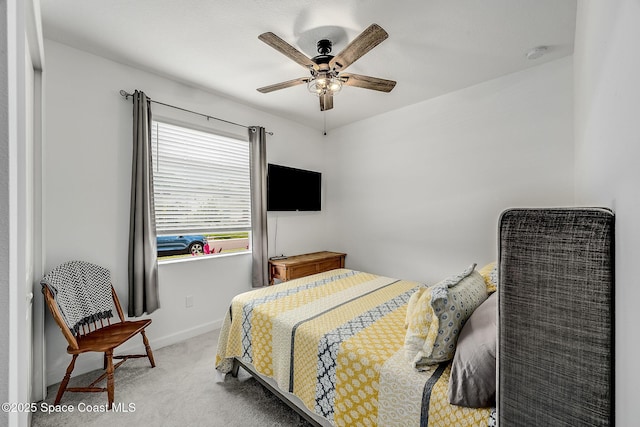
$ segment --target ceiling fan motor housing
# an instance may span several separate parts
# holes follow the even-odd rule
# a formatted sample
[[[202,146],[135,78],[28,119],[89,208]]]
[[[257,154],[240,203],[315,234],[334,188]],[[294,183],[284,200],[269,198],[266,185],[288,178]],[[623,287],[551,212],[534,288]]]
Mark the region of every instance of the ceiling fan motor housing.
[[[321,55],[325,55],[329,54],[332,50],[332,43],[330,40],[326,39],[322,39],[317,42],[317,50]]]
[[[332,50],[332,42],[327,39],[322,39],[317,42],[317,51],[320,54],[312,58],[311,58],[314,63],[318,65],[328,64],[334,56],[329,54]]]

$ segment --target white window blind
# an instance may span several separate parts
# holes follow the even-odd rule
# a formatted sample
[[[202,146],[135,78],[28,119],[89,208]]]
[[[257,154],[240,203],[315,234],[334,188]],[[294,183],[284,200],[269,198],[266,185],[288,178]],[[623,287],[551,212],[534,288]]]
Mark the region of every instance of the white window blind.
[[[250,202],[249,142],[161,122],[153,121],[152,142],[154,181],[154,197],[157,235],[200,233],[223,231],[248,231],[251,227]]]

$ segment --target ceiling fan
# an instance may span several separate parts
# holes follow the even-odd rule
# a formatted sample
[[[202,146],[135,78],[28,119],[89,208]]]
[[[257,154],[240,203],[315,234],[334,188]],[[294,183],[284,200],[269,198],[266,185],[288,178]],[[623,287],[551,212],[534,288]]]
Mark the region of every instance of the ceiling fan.
[[[317,42],[318,55],[311,59],[272,32],[263,33],[258,38],[278,51],[309,70],[310,76],[287,81],[263,87],[256,89],[262,93],[266,93],[306,83],[310,92],[318,96],[320,101],[320,110],[325,111],[333,108],[333,95],[341,90],[343,85],[351,86],[386,92],[390,92],[396,85],[395,81],[351,73],[342,73],[346,68],[387,38],[388,34],[383,28],[376,24],[372,24],[360,34],[339,53],[335,56],[330,55],[332,48],[332,42],[326,38]]]

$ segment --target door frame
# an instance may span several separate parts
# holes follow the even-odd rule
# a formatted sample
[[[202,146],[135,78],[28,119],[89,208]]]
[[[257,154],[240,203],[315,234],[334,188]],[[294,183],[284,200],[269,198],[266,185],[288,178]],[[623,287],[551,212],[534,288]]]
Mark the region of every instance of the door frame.
[[[44,378],[44,330],[36,324],[44,320],[44,309],[34,311],[39,315],[33,316],[32,302],[42,298],[34,298],[34,290],[43,270],[42,237],[42,129],[43,95],[42,74],[44,59],[39,0],[6,0],[7,42],[6,56],[7,72],[7,102],[8,162],[9,184],[8,188],[9,208],[9,354],[8,402],[32,402],[43,394]],[[26,426],[30,425],[30,414],[13,412],[8,414],[9,425]],[[32,378],[38,380],[36,385],[32,385]],[[38,349],[40,355],[33,352],[34,348]],[[36,341],[42,344],[33,346]]]

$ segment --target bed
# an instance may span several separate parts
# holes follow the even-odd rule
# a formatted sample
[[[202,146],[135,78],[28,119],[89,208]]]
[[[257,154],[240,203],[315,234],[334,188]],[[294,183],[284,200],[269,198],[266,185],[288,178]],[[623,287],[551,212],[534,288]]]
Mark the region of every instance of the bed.
[[[417,324],[411,319],[424,318],[422,310],[440,300],[430,294],[432,288],[416,282],[396,279],[348,269],[338,269],[254,290],[233,298],[221,330],[216,358],[216,368],[221,374],[232,373],[242,366],[313,424],[328,426],[447,426],[482,426],[495,425],[495,404],[477,408],[450,404],[450,377],[454,361],[445,346],[438,352],[438,339],[431,339],[431,353],[426,355],[423,349],[425,341],[429,341],[429,325]],[[457,337],[462,326],[495,289],[495,265],[489,265],[479,270],[471,266],[443,281],[439,289],[445,292],[459,289],[473,277],[476,301],[468,307],[452,333]],[[445,329],[442,319],[435,331]],[[433,321],[441,315],[433,313]]]
[[[511,425],[615,425],[614,385],[614,212],[605,208],[553,208],[549,209],[510,209],[502,213],[498,225],[498,262],[476,271],[475,265],[432,286],[345,269],[334,270],[242,294],[233,299],[221,330],[215,365],[220,374],[232,373],[242,366],[314,425],[420,426]],[[448,329],[439,302],[454,300],[463,320]],[[456,293],[469,281],[474,283],[474,302]],[[485,287],[478,285],[478,273]]]

